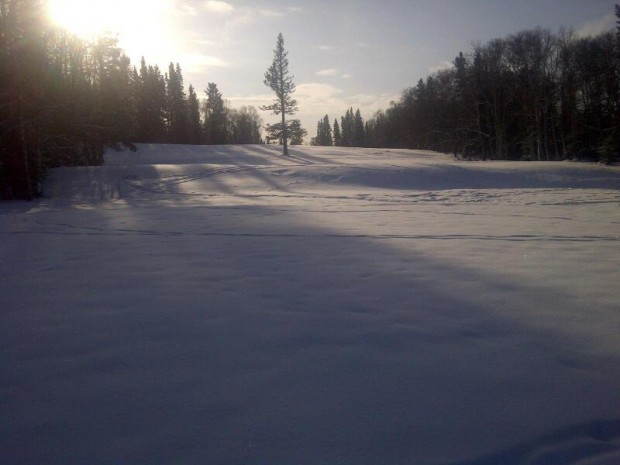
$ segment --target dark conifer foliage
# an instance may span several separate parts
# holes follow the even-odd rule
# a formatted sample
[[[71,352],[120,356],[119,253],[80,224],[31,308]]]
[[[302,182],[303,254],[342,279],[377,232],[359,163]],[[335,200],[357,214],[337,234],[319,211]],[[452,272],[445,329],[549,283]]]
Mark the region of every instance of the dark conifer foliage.
[[[290,145],[302,145],[304,138],[307,134],[307,129],[302,128],[300,120],[296,119],[286,121],[286,133],[290,140]],[[268,144],[274,141],[282,145],[283,143],[284,132],[281,123],[277,123],[273,124],[267,124],[265,129],[267,134],[266,139],[266,143]]]
[[[289,75],[289,68],[288,53],[284,47],[284,40],[281,32],[278,36],[276,47],[272,64],[268,69],[265,74],[264,84],[272,89],[275,94],[275,101],[270,105],[262,106],[260,110],[267,110],[276,115],[281,115],[281,122],[279,126],[281,134],[278,139],[282,141],[283,147],[283,155],[288,155],[287,145],[289,136],[286,115],[293,115],[298,109],[296,100],[292,99],[292,95],[296,89],[292,76]]]
[[[190,144],[200,144],[202,141],[202,127],[200,113],[200,104],[196,93],[194,87],[190,84],[188,91],[188,103],[187,101],[188,115],[187,142]]]
[[[616,54],[620,43],[619,33],[608,32],[595,37],[577,37],[571,33],[554,34],[541,28],[520,32],[505,38],[475,45],[469,54],[460,53],[455,59],[453,68],[441,71],[418,81],[417,85],[404,91],[399,101],[383,112],[378,112],[365,124],[366,136],[365,145],[438,150],[464,157],[503,159],[552,160],[574,158],[608,162],[620,158],[620,65]],[[356,137],[347,131],[352,117],[350,110],[342,120],[342,145],[353,145]]]
[[[186,94],[185,93],[182,72],[179,64],[170,63],[167,75],[165,79],[166,85],[166,98],[167,104],[166,119],[168,136],[168,140],[173,143],[186,143],[188,140],[189,117]]]
[[[257,144],[262,143],[261,134],[262,120],[256,108],[243,106],[238,109],[232,109],[228,111],[228,128],[230,129],[229,136],[229,143],[234,144]]]
[[[167,112],[166,87],[166,82],[158,66],[147,66],[144,57],[141,58],[140,74],[134,73],[134,79],[137,119],[137,142],[162,142],[167,141],[165,116]]]
[[[31,198],[39,194],[39,182],[47,167],[63,165],[98,164],[102,162],[104,148],[122,143],[129,144],[135,135],[134,97],[131,86],[133,74],[128,60],[112,39],[101,39],[94,43],[86,43],[48,26],[44,13],[44,2],[36,0],[0,0],[0,93],[2,104],[0,108],[0,196],[7,198]]]
[[[226,110],[222,95],[218,89],[216,83],[208,83],[208,87],[205,91],[207,97],[204,114],[204,123],[205,143],[210,144],[224,144],[228,143],[228,134]]]
[[[311,145],[322,146],[332,146],[333,144],[332,130],[329,119],[328,115],[325,115],[322,119],[318,121],[317,126],[317,136],[311,140]]]
[[[175,143],[261,143],[260,130],[262,122],[255,108],[247,107],[237,110],[227,108],[215,84],[209,83],[206,122],[201,121],[200,103],[192,85],[185,94],[181,65],[171,63],[165,76],[157,66],[148,65],[143,57],[138,69],[132,66],[113,38],[105,37],[89,42],[52,27],[45,18],[43,0],[0,0],[0,141],[0,198],[31,198],[39,195],[41,179],[47,167],[102,164],[104,148],[125,145],[133,149],[136,142]]]
[[[358,107],[354,114],[353,108],[349,108],[341,119],[341,123],[338,129],[338,133],[336,138],[336,122],[334,126],[334,145],[350,147],[362,147],[366,145],[366,133],[365,124]]]
[[[307,131],[303,128],[302,128],[300,120],[294,119],[289,121],[288,128],[288,133],[290,137],[290,141],[291,145],[302,145],[305,136],[307,135]]]
[[[348,147],[352,146],[353,140],[353,111],[351,107],[345,114],[341,119],[341,132],[340,145],[343,146]]]
[[[338,119],[336,118],[334,119],[333,132],[333,145],[338,146],[342,145],[341,144],[341,134],[340,127],[338,123]]]

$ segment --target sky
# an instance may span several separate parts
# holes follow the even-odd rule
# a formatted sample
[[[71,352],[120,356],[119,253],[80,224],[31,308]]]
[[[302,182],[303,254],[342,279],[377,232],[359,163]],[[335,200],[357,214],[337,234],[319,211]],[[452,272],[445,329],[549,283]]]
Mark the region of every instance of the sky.
[[[272,91],[263,84],[264,72],[271,63],[278,33],[283,33],[286,48],[289,52],[290,70],[297,88],[295,95],[299,104],[298,117],[311,136],[315,135],[317,121],[327,113],[331,120],[342,115],[349,107],[358,108],[367,120],[375,111],[398,99],[402,91],[433,72],[449,66],[457,53],[471,51],[471,44],[506,36],[524,29],[543,27],[557,32],[561,27],[571,28],[579,35],[593,35],[614,27],[614,0],[393,0],[381,1],[359,0],[252,1],[180,0],[50,0],[56,21],[83,35],[104,29],[118,34],[119,43],[136,65],[143,55],[149,64],[158,64],[164,71],[171,61],[180,63],[187,88],[191,82],[203,98],[208,82],[214,82],[231,106],[253,105],[257,107],[272,102]],[[263,112],[264,122],[274,122],[278,118]]]

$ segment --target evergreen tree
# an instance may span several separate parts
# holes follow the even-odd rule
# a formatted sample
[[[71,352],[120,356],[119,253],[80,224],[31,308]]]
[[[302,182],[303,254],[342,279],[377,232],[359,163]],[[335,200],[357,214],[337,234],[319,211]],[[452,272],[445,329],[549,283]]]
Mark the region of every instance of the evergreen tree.
[[[325,115],[322,121],[321,127],[322,125],[321,144],[319,145],[328,146],[332,146],[333,144],[332,131],[328,115]]]
[[[325,115],[323,119],[319,120],[317,124],[317,136],[311,140],[311,145],[322,146],[329,146],[333,145],[332,132],[330,124],[328,115]]]
[[[205,116],[204,120],[205,128],[205,140],[207,144],[225,144],[228,142],[227,133],[227,117],[226,110],[222,96],[215,83],[208,83],[208,87],[205,91],[207,98],[205,109]]]
[[[287,57],[288,53],[284,48],[284,40],[281,32],[278,37],[273,62],[265,74],[264,84],[272,89],[276,96],[275,102],[270,105],[262,106],[260,110],[267,110],[276,115],[281,115],[281,120],[280,127],[282,131],[281,139],[283,146],[283,155],[288,155],[288,151],[287,144],[289,136],[286,120],[286,115],[293,115],[298,109],[296,100],[292,99],[292,95],[295,91],[295,85],[293,82],[293,77],[289,76],[289,72],[288,68],[289,64]]]
[[[286,133],[291,140],[291,145],[299,145],[303,144],[303,139],[307,134],[307,130],[301,127],[300,120],[296,119],[287,121]],[[265,127],[267,134],[267,144],[270,141],[278,141],[281,145],[284,133],[281,123],[277,123],[273,124],[269,124]]]
[[[352,140],[352,146],[361,147],[365,146],[365,133],[364,122],[361,115],[359,108],[358,108],[355,114],[353,123]]]
[[[338,146],[342,145],[341,144],[341,136],[340,127],[338,123],[338,119],[336,118],[334,119],[333,134],[333,145]]]
[[[238,109],[233,109],[229,111],[229,115],[230,143],[235,144],[258,144],[262,143],[260,132],[262,121],[256,109],[252,106],[248,107],[243,106]]]
[[[184,90],[183,77],[179,64],[170,63],[166,81],[167,103],[167,117],[169,140],[173,143],[184,143],[187,141],[188,127],[188,116],[186,96]]]
[[[45,17],[44,2],[40,0],[0,0],[0,196],[8,198],[32,198],[40,193],[40,181],[47,168],[54,166],[101,164],[105,146],[117,147],[118,143],[130,144],[136,119],[131,85],[133,77],[129,62],[112,38],[103,38],[91,44],[51,28]]]
[[[189,123],[188,130],[188,143],[193,144],[200,144],[202,141],[202,130],[201,126],[199,102],[193,86],[190,84],[189,88],[188,105],[188,119]]]
[[[147,66],[144,57],[142,57],[139,75],[134,86],[136,104],[137,122],[137,142],[162,142],[166,140],[165,129],[165,116],[167,107],[166,96],[166,84],[158,66]]]
[[[349,147],[353,145],[354,118],[353,110],[351,108],[346,111],[345,116],[341,117],[341,146]]]
[[[291,138],[291,145],[302,145],[304,137],[307,135],[307,131],[303,128],[301,126],[300,120],[294,119],[289,122],[288,132]]]

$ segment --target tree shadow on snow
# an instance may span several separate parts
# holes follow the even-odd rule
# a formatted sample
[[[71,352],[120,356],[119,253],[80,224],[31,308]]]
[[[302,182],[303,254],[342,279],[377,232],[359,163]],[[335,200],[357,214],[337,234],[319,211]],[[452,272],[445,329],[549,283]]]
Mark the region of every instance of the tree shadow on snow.
[[[618,355],[591,347],[589,335],[541,323],[544,317],[574,315],[587,311],[561,287],[538,286],[435,257],[411,239],[354,236],[296,213],[269,207],[177,209],[160,205],[142,209],[140,195],[128,200],[128,210],[73,211],[65,221],[74,223],[72,229],[58,227],[22,238],[23,260],[12,263],[1,285],[6,307],[29,310],[4,312],[0,323],[6,376],[0,398],[4,413],[0,422],[3,463],[208,463],[216,465],[286,463],[309,465],[321,463],[368,465],[418,463],[464,465],[519,464],[536,456],[552,464],[619,451]]]

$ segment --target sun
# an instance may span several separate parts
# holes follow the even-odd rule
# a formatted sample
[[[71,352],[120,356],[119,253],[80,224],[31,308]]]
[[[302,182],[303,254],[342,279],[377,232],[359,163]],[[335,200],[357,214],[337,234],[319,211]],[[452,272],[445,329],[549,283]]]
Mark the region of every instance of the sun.
[[[109,33],[115,34],[121,32],[123,18],[126,14],[126,11],[118,11],[121,6],[120,2],[114,1],[52,0],[48,0],[48,9],[50,17],[58,26],[70,32],[85,38],[90,38],[99,35]]]
[[[174,8],[174,2],[170,0],[48,0],[47,5],[48,14],[51,21],[59,27],[83,38],[92,40],[102,35],[118,36],[119,44],[128,54],[133,56],[148,55],[162,50],[165,46],[165,37],[167,32],[171,32],[167,19]]]

